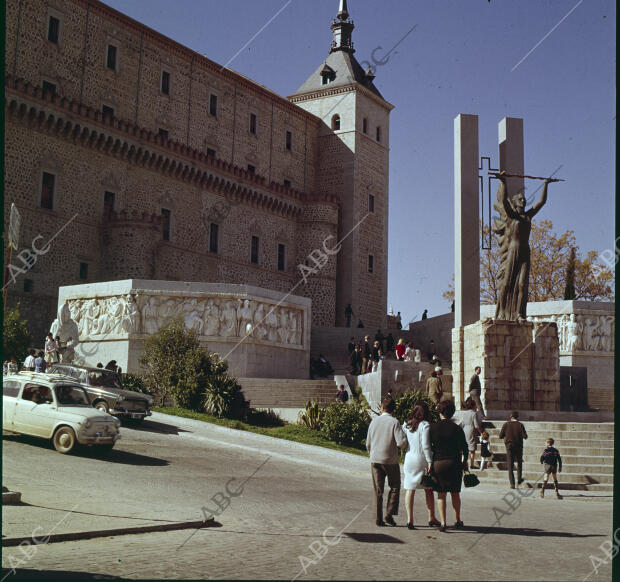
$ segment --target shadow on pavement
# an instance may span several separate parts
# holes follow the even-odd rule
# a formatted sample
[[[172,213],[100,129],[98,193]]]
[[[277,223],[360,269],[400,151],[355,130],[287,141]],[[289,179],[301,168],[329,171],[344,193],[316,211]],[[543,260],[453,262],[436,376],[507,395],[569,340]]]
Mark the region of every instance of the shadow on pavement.
[[[180,428],[174,425],[146,419],[139,424],[135,424],[123,423],[122,429],[127,430],[127,429],[145,432],[149,432],[163,434],[168,434],[177,435],[181,432],[192,432]]]
[[[165,466],[171,464],[167,460],[117,449],[107,450],[92,446],[78,446],[69,454],[73,457],[78,457],[95,461],[100,461],[141,466]],[[40,449],[45,449],[50,450],[53,454],[63,456],[56,452],[50,440],[33,437],[26,435],[3,435],[3,439],[34,446]]]
[[[575,538],[605,537],[605,534],[584,534],[568,532],[555,531],[551,531],[535,528],[513,528],[498,526],[467,526],[457,529],[448,525],[447,532],[458,532],[484,534],[498,534],[523,536],[544,537]]]
[[[402,540],[386,534],[376,533],[357,533],[345,532],[346,536],[356,541],[366,543],[384,543],[405,544]]]
[[[90,459],[104,462],[142,466],[166,466],[171,463],[167,460],[113,448],[112,450],[103,452],[95,451],[86,451],[79,455],[91,458]]]
[[[75,581],[82,580],[125,580],[128,579],[104,574],[96,574],[85,572],[66,571],[56,570],[46,570],[22,569],[16,568],[14,574],[10,576],[10,580],[38,581],[45,580],[71,580]],[[2,568],[2,575],[8,577],[13,571],[7,568]]]

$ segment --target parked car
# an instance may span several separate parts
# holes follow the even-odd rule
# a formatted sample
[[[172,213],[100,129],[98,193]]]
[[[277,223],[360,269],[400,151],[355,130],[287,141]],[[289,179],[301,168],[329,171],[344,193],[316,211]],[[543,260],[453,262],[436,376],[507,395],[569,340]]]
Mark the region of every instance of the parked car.
[[[139,424],[146,416],[151,416],[150,407],[153,401],[152,396],[124,389],[119,374],[110,370],[95,367],[79,366],[64,364],[53,364],[48,371],[49,374],[63,374],[72,378],[84,387],[94,407],[102,411],[107,412],[122,419],[128,419]]]
[[[95,446],[101,449],[112,449],[115,443],[120,437],[119,430],[120,424],[119,420],[92,407],[89,399],[83,387],[71,378],[65,376],[31,372],[21,372],[3,377],[3,430],[10,432],[51,439],[56,450],[61,453],[70,453],[78,444]]]

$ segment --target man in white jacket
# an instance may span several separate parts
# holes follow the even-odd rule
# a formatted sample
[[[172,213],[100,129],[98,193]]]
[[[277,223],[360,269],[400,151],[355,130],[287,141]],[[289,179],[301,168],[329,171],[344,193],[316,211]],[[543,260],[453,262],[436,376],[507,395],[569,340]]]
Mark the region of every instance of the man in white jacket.
[[[371,468],[376,501],[376,526],[383,526],[387,525],[396,526],[393,516],[398,514],[399,499],[401,483],[398,459],[398,447],[406,447],[408,442],[406,435],[397,419],[392,416],[395,406],[394,400],[390,397],[386,397],[382,402],[381,415],[372,420],[369,427],[366,442],[366,447],[370,454]],[[390,489],[387,501],[385,522],[383,518],[383,495],[386,476]]]

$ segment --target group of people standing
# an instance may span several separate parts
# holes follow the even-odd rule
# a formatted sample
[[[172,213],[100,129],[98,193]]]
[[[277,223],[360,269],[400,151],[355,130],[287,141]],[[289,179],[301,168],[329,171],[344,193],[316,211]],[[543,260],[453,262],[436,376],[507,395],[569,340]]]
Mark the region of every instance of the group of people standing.
[[[401,476],[398,458],[398,447],[406,450],[403,468],[407,525],[409,529],[415,530],[413,508],[416,489],[424,489],[429,526],[439,527],[439,531],[445,532],[447,527],[447,493],[450,493],[455,520],[454,528],[462,528],[460,491],[464,473],[474,466],[475,442],[479,437],[481,444],[481,469],[490,461],[491,453],[488,433],[477,428],[474,399],[468,398],[465,414],[454,420],[455,406],[453,400],[442,400],[437,406],[440,419],[431,424],[429,406],[424,402],[418,402],[402,426],[392,415],[395,408],[395,401],[389,394],[381,403],[381,414],[372,420],[368,430],[366,445],[370,455],[371,469],[375,498],[377,526],[397,526],[393,516],[398,515],[401,484]],[[528,437],[524,426],[518,419],[519,411],[513,411],[509,421],[505,422],[499,435],[505,442],[510,485],[514,489],[513,461],[517,463],[517,483],[522,484],[523,440]],[[544,492],[549,476],[553,478],[556,497],[561,500],[556,473],[562,471],[561,453],[554,447],[554,439],[549,437],[540,459],[545,474],[540,494],[544,498]],[[385,518],[383,511],[383,499],[386,477],[389,487]],[[435,492],[437,496],[438,519],[435,510]]]
[[[429,526],[437,526],[443,532],[447,528],[446,505],[447,493],[450,493],[455,517],[455,528],[462,528],[460,491],[463,471],[468,469],[468,448],[463,428],[451,420],[456,408],[451,400],[441,401],[438,406],[440,420],[431,425],[428,405],[423,402],[418,403],[402,426],[392,415],[395,405],[393,398],[387,396],[382,402],[380,415],[374,418],[369,427],[366,443],[370,458],[376,505],[376,526],[395,525],[394,516],[398,514],[401,480],[398,459],[398,446],[407,449],[404,464],[404,487],[406,491],[407,527],[414,530],[413,504],[416,489],[425,489],[425,494]],[[389,488],[385,520],[383,514],[383,497],[386,477]],[[438,498],[439,521],[435,512],[434,491]]]
[[[378,330],[373,343],[368,334],[359,342],[355,342],[355,337],[351,337],[347,347],[351,368],[351,374],[358,375],[376,371],[380,360],[391,358],[401,361],[410,361],[421,362],[421,351],[410,342],[407,345],[402,337],[396,342],[391,332],[385,337],[380,330]]]

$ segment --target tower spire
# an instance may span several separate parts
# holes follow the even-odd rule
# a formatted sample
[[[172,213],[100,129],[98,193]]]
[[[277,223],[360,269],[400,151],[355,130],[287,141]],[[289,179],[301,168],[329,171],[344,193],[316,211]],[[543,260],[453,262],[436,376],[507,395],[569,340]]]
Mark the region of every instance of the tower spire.
[[[333,41],[330,49],[330,53],[337,51],[343,51],[351,53],[351,54],[355,52],[351,38],[351,34],[354,28],[353,21],[349,19],[349,13],[347,7],[347,0],[340,0],[339,5],[339,9],[336,20],[335,18],[330,26],[333,33]]]

